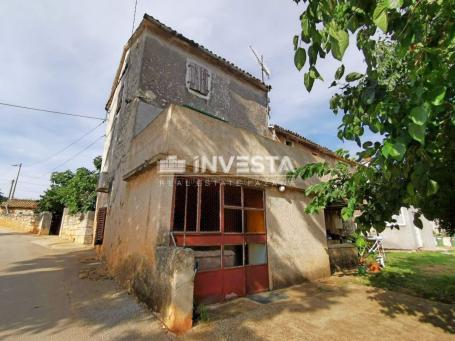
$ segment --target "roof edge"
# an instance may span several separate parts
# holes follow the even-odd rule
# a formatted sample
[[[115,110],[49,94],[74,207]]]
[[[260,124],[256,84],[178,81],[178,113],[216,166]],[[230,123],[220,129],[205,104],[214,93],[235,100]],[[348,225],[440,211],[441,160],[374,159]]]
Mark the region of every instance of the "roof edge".
[[[355,161],[348,159],[342,157],[333,151],[328,148],[321,145],[292,131],[280,126],[275,124],[273,127],[274,130],[286,135],[291,136],[296,139],[303,144],[321,153],[334,158],[340,161],[346,162],[352,165],[358,165]]]

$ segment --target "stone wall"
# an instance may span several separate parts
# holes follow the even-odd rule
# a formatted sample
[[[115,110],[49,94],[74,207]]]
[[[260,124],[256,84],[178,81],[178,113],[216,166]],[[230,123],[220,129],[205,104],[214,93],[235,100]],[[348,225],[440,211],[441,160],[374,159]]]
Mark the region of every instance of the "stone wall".
[[[76,243],[81,244],[92,244],[93,240],[95,212],[91,211],[85,213],[81,213],[70,215],[67,208],[65,208],[63,213],[59,236],[64,239],[70,240]]]
[[[330,263],[330,267],[332,272],[339,271],[345,269],[350,269],[355,268],[358,264],[358,257],[357,250],[355,246],[351,244],[332,244],[328,246],[329,257]]]
[[[26,232],[35,232],[39,218],[38,214],[34,213],[34,211],[29,209],[8,209],[8,213],[3,207],[0,212],[0,225],[20,230]]]
[[[37,232],[40,235],[49,235],[51,223],[52,221],[52,213],[50,212],[43,212],[39,214],[36,226]]]
[[[149,111],[151,119],[155,116],[153,112],[159,112],[170,104],[189,105],[194,108],[225,119],[231,124],[265,136],[269,136],[267,108],[268,103],[266,91],[257,87],[225,70],[219,63],[208,59],[204,54],[185,43],[174,40],[169,41],[167,35],[160,32],[148,32],[141,39],[144,46],[139,90],[140,97],[150,104]],[[194,61],[211,72],[211,90],[208,98],[201,98],[188,90],[185,78],[188,61]],[[146,112],[145,110],[141,119],[144,120]]]

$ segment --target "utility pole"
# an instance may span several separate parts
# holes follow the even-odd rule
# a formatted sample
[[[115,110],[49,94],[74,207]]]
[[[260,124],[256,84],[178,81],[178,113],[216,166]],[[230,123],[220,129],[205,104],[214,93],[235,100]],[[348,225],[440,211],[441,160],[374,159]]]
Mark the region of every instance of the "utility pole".
[[[11,198],[11,196],[13,189],[15,181],[14,179],[12,180],[11,181],[11,185],[8,196],[8,200],[12,199]]]
[[[14,199],[15,192],[19,177],[22,165],[22,163],[17,164],[12,166],[17,166],[19,167],[18,170],[16,178],[11,195],[11,199]]]

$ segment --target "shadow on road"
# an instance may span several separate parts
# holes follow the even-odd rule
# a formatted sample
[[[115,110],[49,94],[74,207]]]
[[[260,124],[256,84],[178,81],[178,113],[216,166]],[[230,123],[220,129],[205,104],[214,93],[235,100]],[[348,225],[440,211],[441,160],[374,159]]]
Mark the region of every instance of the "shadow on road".
[[[102,279],[98,280],[80,279],[80,273],[90,268],[103,266],[94,258],[94,250],[72,251],[63,251],[47,250],[45,255],[36,258],[32,257],[10,264],[0,272],[0,339],[7,337],[14,338],[27,336],[36,339],[43,335],[74,339],[79,338],[97,337],[102,338],[109,334],[109,339],[120,340],[143,338],[158,340],[168,340],[160,325],[150,312],[124,291],[120,290],[112,280]],[[43,252],[43,247],[28,242],[28,250],[17,250],[17,252]],[[16,237],[15,233],[0,234],[0,243],[6,242],[5,237]],[[21,238],[19,233],[17,238]]]

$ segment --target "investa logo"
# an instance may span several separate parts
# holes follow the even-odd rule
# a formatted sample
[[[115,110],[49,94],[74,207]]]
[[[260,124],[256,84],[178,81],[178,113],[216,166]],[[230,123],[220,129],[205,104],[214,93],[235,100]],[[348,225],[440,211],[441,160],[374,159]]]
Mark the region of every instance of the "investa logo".
[[[193,160],[193,168],[195,173],[203,173],[210,172],[215,173],[222,172],[220,173],[253,174],[257,174],[272,175],[277,174],[282,175],[295,168],[288,156],[263,156],[258,155],[254,156],[231,156],[227,159],[222,156],[214,156],[210,157],[204,156],[196,156]]]

